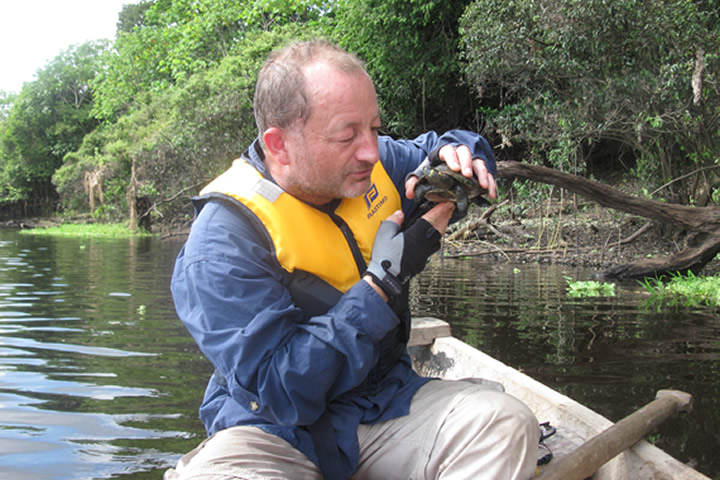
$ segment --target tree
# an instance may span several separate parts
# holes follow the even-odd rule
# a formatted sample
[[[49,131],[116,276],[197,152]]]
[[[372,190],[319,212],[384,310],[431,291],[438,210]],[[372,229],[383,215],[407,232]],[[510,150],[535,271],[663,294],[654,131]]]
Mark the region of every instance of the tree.
[[[458,21],[469,1],[465,0],[434,1],[420,0],[345,0],[336,10],[337,24],[334,35],[340,44],[367,61],[368,69],[376,85],[386,127],[391,133],[401,136],[413,136],[429,129],[443,130],[471,124],[473,119],[472,92],[463,82],[461,68],[458,59]]]
[[[156,0],[151,3],[142,4],[144,9],[141,15],[132,11],[121,16],[122,24],[112,51],[106,57],[107,68],[98,77],[94,84],[97,96],[97,104],[94,112],[97,117],[111,120],[132,108],[135,103],[147,100],[147,95],[164,90],[194,74],[215,66],[233,51],[234,47],[249,33],[267,30],[290,23],[312,24],[330,9],[325,0],[268,0],[260,2],[240,0]]]
[[[0,90],[0,128],[1,128],[9,113],[11,109],[16,95],[12,93]]]
[[[99,62],[100,54],[107,49],[107,42],[90,42],[82,45],[70,47],[55,58],[36,74],[36,80],[26,83],[15,98],[4,122],[2,132],[2,144],[0,152],[0,202],[32,201],[37,208],[53,206],[56,194],[50,180],[53,173],[62,163],[64,155],[78,148],[84,137],[96,127],[98,122],[90,116],[93,100],[90,83],[100,68]]]
[[[719,65],[717,13],[707,9],[713,2],[697,3],[680,0],[645,1],[563,0],[477,0],[469,7],[460,23],[467,79],[474,85],[501,145],[521,147],[522,153],[535,162],[547,161],[556,168],[577,173],[584,172],[594,158],[618,159],[645,181],[665,182],[692,168],[717,163],[720,146],[720,91],[717,75]],[[702,181],[673,184],[676,200],[685,202],[698,197]]]
[[[117,29],[117,33],[123,33],[130,34],[136,27],[140,28],[145,25],[144,19],[147,11],[153,4],[155,0],[147,0],[132,4],[124,4],[118,16]]]
[[[249,34],[235,47],[235,51],[213,66],[148,97],[146,102],[87,136],[79,149],[67,155],[63,167],[56,172],[53,180],[62,196],[63,205],[70,209],[89,209],[95,200],[96,215],[116,219],[134,216],[140,220],[151,214],[159,216],[172,215],[178,211],[188,214],[187,197],[177,193],[209,180],[228,167],[231,161],[239,156],[257,135],[253,114],[253,95],[257,72],[270,51],[294,38],[313,35],[308,29],[291,25],[273,31]],[[88,185],[89,178],[99,183],[102,194],[94,196]],[[147,201],[145,208],[137,209],[138,199],[141,204]]]

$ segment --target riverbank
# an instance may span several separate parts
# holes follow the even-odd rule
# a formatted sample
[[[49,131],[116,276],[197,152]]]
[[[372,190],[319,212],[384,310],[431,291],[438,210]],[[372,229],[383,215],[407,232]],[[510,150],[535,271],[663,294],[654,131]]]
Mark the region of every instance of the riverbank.
[[[445,238],[444,255],[451,257],[480,257],[499,262],[553,264],[588,267],[602,271],[613,266],[625,264],[648,258],[671,256],[684,248],[684,233],[665,228],[644,218],[596,209],[595,211],[574,213],[549,217],[501,218],[483,222],[478,214],[452,226]],[[720,260],[716,258],[705,266],[700,275],[712,275],[720,271]]]
[[[645,258],[669,256],[681,250],[684,245],[683,232],[674,231],[640,217],[627,215],[599,208],[549,216],[527,216],[520,218],[512,218],[502,211],[488,219],[482,219],[482,211],[474,210],[464,220],[450,227],[444,240],[443,251],[445,256],[454,258],[479,257],[495,262],[552,264],[587,267],[602,271],[613,266],[629,263]],[[11,228],[24,229],[53,227],[69,223],[91,223],[92,219],[87,216],[77,216],[70,218],[52,217],[16,219],[0,222],[0,228]],[[191,221],[176,221],[171,223],[158,223],[153,226],[153,234],[162,239],[181,237],[189,233]],[[712,275],[720,272],[720,260],[716,258],[701,271],[700,275]]]

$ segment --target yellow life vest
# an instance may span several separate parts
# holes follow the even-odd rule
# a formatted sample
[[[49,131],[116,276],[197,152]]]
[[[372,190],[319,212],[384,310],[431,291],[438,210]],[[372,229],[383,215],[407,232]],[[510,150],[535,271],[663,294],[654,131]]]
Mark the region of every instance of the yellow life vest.
[[[264,225],[273,243],[275,256],[286,271],[292,273],[298,270],[313,274],[342,292],[346,291],[361,278],[362,273],[353,254],[353,249],[360,252],[366,266],[370,259],[373,242],[380,223],[395,211],[401,208],[400,196],[391,179],[380,162],[376,163],[371,176],[371,188],[362,196],[343,199],[330,215],[284,192],[278,185],[263,177],[261,173],[241,157],[234,161],[232,166],[202,190],[201,196],[218,193],[230,196],[250,209]],[[336,223],[338,218],[349,228],[353,238],[346,238],[341,227]]]

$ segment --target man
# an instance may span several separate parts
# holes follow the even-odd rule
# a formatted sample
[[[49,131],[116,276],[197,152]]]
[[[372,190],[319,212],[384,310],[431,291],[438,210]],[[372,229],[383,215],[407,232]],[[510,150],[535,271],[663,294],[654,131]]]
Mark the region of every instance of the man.
[[[405,347],[409,331],[408,279],[421,271],[452,217],[454,205],[442,202],[416,219],[413,188],[418,179],[412,173],[428,155],[477,180],[495,198],[494,157],[486,140],[475,134],[456,130],[440,136],[430,132],[412,141],[397,141],[377,135],[381,125],[374,86],[358,58],[322,40],[293,44],[271,55],[258,76],[254,108],[260,136],[231,168],[205,188],[195,202],[197,214],[190,236],[178,258],[171,286],[178,314],[215,368],[199,413],[210,437],[165,474],[166,479],[192,478],[387,479],[429,478],[494,479],[530,478],[534,472],[539,431],[536,419],[525,405],[508,395],[470,382],[421,379],[413,370]]]

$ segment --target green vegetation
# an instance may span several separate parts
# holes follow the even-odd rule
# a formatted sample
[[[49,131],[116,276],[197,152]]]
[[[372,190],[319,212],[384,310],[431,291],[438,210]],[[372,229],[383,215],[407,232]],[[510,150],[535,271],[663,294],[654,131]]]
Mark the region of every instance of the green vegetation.
[[[720,200],[720,83],[718,78],[720,29],[717,1],[561,0],[555,2],[522,0],[275,0],[146,0],[119,11],[117,36],[111,41],[71,46],[42,69],[19,93],[0,92],[0,211],[7,217],[86,213],[103,222],[127,222],[129,226],[182,220],[191,214],[188,199],[199,187],[225,169],[256,136],[251,104],[257,70],[269,51],[295,38],[326,37],[363,56],[376,83],[387,135],[413,136],[430,129],[463,128],[482,132],[494,146],[498,157],[550,165],[564,171],[588,176],[615,172],[642,185],[645,194],[664,184],[663,200],[703,206]],[[559,194],[546,186],[516,183],[501,194],[530,201]]]
[[[694,307],[708,306],[720,309],[720,276],[696,276],[690,272],[686,275],[676,275],[666,282],[661,279],[646,279],[641,283],[651,295],[650,303],[657,306]]]
[[[579,298],[605,296],[615,296],[615,284],[611,283],[594,281],[576,281],[568,276],[563,276],[568,285],[567,297]]]
[[[113,237],[118,238],[132,236],[149,236],[149,233],[142,231],[131,231],[126,224],[116,223],[95,223],[91,224],[66,224],[48,227],[42,227],[20,230],[19,234],[30,235],[59,236],[86,237]]]
[[[543,162],[568,173],[584,174],[619,169],[628,176],[633,176],[645,186],[662,184],[698,168],[719,165],[720,90],[710,84],[718,81],[718,3],[712,2],[618,0],[566,0],[555,2],[538,2],[522,0],[484,0],[473,2],[461,20],[465,75],[481,92],[487,120],[501,136],[503,145],[521,146],[527,159],[536,163]],[[693,198],[705,202],[705,197],[718,181],[715,172],[706,177],[697,173],[691,177],[699,182],[675,183],[663,192],[669,201],[688,204]]]
[[[472,85],[462,80],[462,63],[458,61],[459,39],[458,21],[471,0],[428,1],[424,0],[359,0],[339,2],[332,34],[345,47],[367,61],[369,71],[376,85],[382,109],[384,126],[391,134],[405,137],[418,135],[429,129],[442,130],[459,126],[476,130],[477,103]]]

